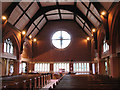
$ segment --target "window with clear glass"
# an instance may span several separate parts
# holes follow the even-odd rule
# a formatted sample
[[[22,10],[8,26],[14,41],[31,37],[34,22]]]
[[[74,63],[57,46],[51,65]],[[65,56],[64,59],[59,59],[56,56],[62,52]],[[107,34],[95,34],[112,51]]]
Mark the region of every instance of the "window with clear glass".
[[[65,71],[65,72],[69,72],[69,63],[54,63],[54,67],[52,68],[54,68],[54,72],[58,72],[62,69],[66,70]]]
[[[37,72],[49,72],[50,70],[50,63],[35,63],[34,67],[34,71]]]
[[[22,64],[20,62],[19,67],[19,73],[22,73]]]
[[[65,31],[58,31],[54,33],[52,37],[52,43],[56,48],[60,49],[64,49],[65,48],[70,44],[71,40],[71,36]]]
[[[93,74],[95,74],[95,64],[93,62],[92,67]]]
[[[104,38],[103,45],[103,52],[105,52],[109,50],[109,46],[106,41],[106,38]]]
[[[26,73],[26,63],[22,63],[22,72],[25,73]]]
[[[78,72],[86,74],[90,73],[89,72],[89,63],[73,63],[73,70],[74,72]]]
[[[13,45],[10,39],[9,38],[5,40],[4,43],[4,52],[13,54]]]
[[[13,74],[14,70],[14,69],[13,65],[10,65],[10,74]]]
[[[105,69],[106,73],[108,68],[107,67],[107,60],[105,63]]]

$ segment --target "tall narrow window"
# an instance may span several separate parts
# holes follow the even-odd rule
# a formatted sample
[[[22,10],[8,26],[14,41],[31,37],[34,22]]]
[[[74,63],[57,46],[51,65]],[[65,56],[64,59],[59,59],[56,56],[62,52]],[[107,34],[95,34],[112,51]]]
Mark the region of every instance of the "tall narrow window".
[[[63,49],[67,47],[70,43],[71,39],[71,36],[65,31],[57,31],[52,37],[52,42],[55,47],[59,49]]]
[[[109,46],[106,41],[106,38],[104,38],[103,45],[103,53],[107,52],[109,50]]]
[[[85,74],[89,74],[89,63],[73,63],[73,71],[77,73]]]
[[[89,63],[87,63],[87,71],[89,71]]]
[[[69,72],[69,63],[54,63],[54,72],[59,72],[61,69],[65,71],[65,72]]]
[[[34,71],[37,72],[49,72],[50,70],[50,63],[36,63],[34,67],[35,67]]]
[[[108,70],[107,65],[107,60],[105,63],[105,69],[106,73],[108,73],[107,70]]]
[[[10,65],[10,74],[13,74],[14,70],[14,69],[13,65]]]
[[[93,74],[95,74],[95,64],[93,62],[92,66]]]
[[[9,38],[5,40],[4,43],[4,52],[13,54],[13,45],[10,39]]]

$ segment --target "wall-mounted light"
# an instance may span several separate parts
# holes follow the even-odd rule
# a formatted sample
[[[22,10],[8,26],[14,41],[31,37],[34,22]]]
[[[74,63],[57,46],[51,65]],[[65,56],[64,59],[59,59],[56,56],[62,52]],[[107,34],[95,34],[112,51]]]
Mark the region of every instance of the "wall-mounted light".
[[[32,40],[35,42],[38,40],[35,38]]]
[[[25,35],[26,33],[26,31],[22,31],[22,35]]]
[[[93,36],[93,34],[90,35]]]
[[[88,42],[90,39],[90,37],[87,37]]]
[[[2,16],[2,20],[6,20],[7,19],[6,16]]]
[[[101,14],[102,15],[104,16],[106,13],[105,11],[102,11]]]
[[[29,36],[30,40],[32,37],[30,34]]]
[[[97,31],[96,30],[94,27],[92,30],[93,33]]]

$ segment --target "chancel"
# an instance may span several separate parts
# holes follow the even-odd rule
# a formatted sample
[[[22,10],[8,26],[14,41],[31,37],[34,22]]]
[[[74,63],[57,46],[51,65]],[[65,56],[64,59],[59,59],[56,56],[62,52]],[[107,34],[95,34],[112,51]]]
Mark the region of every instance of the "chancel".
[[[5,90],[39,90],[43,89],[50,90],[120,90],[120,4],[119,0],[99,0],[95,1],[89,0],[17,0],[10,1],[2,0],[0,2],[1,17],[0,32],[0,89]]]

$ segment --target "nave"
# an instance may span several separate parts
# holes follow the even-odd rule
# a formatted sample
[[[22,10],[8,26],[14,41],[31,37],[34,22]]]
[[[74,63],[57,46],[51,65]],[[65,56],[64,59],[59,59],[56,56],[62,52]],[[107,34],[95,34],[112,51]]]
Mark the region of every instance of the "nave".
[[[120,75],[120,13],[120,0],[102,0],[106,2],[102,2],[101,0],[95,0],[99,2],[93,2],[90,0],[19,0],[16,2],[14,2],[18,0],[9,0],[11,2],[6,2],[7,0],[0,0],[0,7],[2,15],[0,19],[1,22],[0,27],[0,89],[19,89],[23,90],[48,89],[52,89],[59,90],[66,89],[97,90],[115,90],[119,89]]]
[[[56,79],[52,79],[51,76],[51,74],[41,74],[43,75],[37,74],[30,74],[26,75],[20,75],[8,77],[3,77],[2,80],[3,84],[2,82],[2,90],[9,90],[7,89],[18,90],[20,89],[25,90],[45,90],[43,89],[50,90],[120,90],[120,80],[114,79],[108,76],[104,75],[93,75],[77,74],[67,74],[63,76]],[[57,81],[55,82],[51,84],[50,84],[52,80]],[[45,87],[46,86],[48,87]]]

